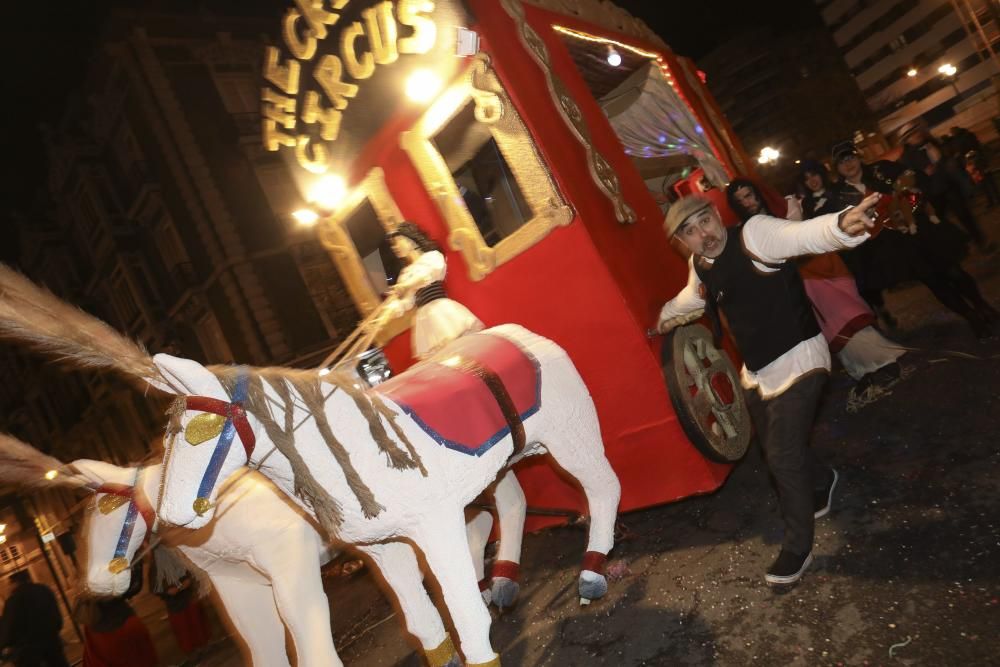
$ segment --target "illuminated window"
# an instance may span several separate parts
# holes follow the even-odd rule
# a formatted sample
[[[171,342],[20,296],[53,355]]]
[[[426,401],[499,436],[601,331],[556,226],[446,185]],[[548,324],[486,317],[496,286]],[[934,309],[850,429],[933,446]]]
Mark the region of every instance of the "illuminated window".
[[[427,190],[432,194],[450,229],[449,244],[464,254],[472,280],[482,279],[495,268],[534,245],[556,227],[572,222],[573,213],[563,198],[536,148],[534,141],[485,57],[475,59],[461,80],[442,94],[410,131],[402,135],[401,144],[410,156]]]

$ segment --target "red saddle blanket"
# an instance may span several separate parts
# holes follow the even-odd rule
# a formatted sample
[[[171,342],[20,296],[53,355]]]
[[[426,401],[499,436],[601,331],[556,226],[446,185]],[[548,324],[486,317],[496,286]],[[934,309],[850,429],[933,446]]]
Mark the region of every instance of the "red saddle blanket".
[[[497,374],[509,395],[518,415],[524,420],[540,408],[540,370],[537,360],[514,343],[500,336],[481,333],[465,335],[451,343],[431,358],[420,363],[403,373],[377,386],[374,390],[390,399],[414,419],[419,426],[440,444],[450,449],[473,456],[481,456],[510,433],[511,429],[496,398],[484,381],[473,373],[455,368],[465,361],[474,361]]]

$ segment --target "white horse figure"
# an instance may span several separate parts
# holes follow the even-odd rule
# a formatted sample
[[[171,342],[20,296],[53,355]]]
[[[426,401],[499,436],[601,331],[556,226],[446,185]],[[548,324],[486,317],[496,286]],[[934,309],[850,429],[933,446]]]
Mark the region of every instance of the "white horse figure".
[[[290,665],[285,648],[285,627],[289,631],[300,666],[340,665],[331,635],[329,604],[321,586],[320,567],[330,557],[318,531],[256,475],[237,472],[238,478],[221,498],[217,520],[197,531],[172,529],[162,533],[162,544],[176,548],[208,576],[237,632],[244,640],[251,665],[286,667]],[[86,587],[95,595],[121,596],[129,587],[133,558],[148,536],[158,493],[161,464],[140,468],[121,467],[99,461],[77,460],[70,465],[93,482],[97,491],[96,508],[88,518],[86,534]]]
[[[328,547],[317,527],[285,499],[263,475],[242,468],[225,483],[214,522],[198,530],[169,528],[156,534],[162,545],[177,549],[206,574],[218,594],[225,611],[245,643],[246,662],[257,666],[278,667],[290,665],[285,649],[285,628],[294,643],[298,666],[342,666],[331,637],[329,607],[320,576],[320,567],[331,559]],[[79,459],[66,466],[8,435],[0,433],[0,482],[13,485],[58,486],[83,489],[96,495],[83,536],[86,548],[84,589],[97,596],[118,596],[129,590],[136,553],[152,534],[162,469],[160,462],[142,467],[122,467],[99,461]],[[430,667],[453,667],[461,663],[440,617],[421,584],[421,574],[412,548],[406,543],[394,542],[357,548],[378,566],[386,583],[406,605],[401,608],[408,630],[418,639]],[[469,530],[480,558],[491,521]],[[44,474],[54,469],[61,474],[50,480]]]
[[[69,307],[6,267],[0,267],[0,333],[84,365],[114,369],[177,397],[169,435],[179,437],[169,446],[159,515],[167,522],[192,528],[204,526],[215,513],[219,482],[249,462],[289,495],[304,500],[331,536],[355,544],[371,544],[407,538],[420,548],[440,586],[469,666],[501,663],[489,642],[490,616],[477,589],[475,568],[465,540],[463,509],[517,457],[546,452],[583,487],[590,509],[590,535],[578,589],[585,600],[601,597],[608,589],[602,566],[611,545],[621,486],[604,454],[597,415],[590,394],[567,354],[554,343],[515,325],[503,325],[456,340],[435,357],[396,377],[395,387],[420,399],[428,368],[468,368],[494,395],[489,400],[470,390],[437,407],[457,422],[470,408],[502,413],[509,426],[476,450],[464,450],[427,429],[422,417],[385,394],[367,394],[334,376],[290,369],[207,368],[196,362],[161,354],[152,358],[101,322]],[[536,382],[530,406],[523,409],[504,389],[504,382],[474,357],[477,344],[506,349],[507,356],[534,369]]]

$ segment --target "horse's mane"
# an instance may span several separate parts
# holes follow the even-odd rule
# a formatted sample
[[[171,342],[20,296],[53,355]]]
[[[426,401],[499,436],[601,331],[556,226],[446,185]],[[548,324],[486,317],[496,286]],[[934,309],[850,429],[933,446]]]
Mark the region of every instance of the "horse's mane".
[[[350,397],[366,420],[372,437],[392,468],[418,469],[426,476],[426,471],[416,451],[396,422],[395,415],[376,394],[364,391],[353,378],[341,373],[331,373],[321,376],[318,371],[277,367],[250,368],[250,388],[246,408],[266,429],[269,437],[290,462],[295,476],[296,492],[311,504],[323,526],[333,533],[343,520],[340,506],[316,480],[295,448],[293,414],[294,407],[293,390],[314,418],[319,431],[334,457],[341,466],[365,516],[374,518],[384,509],[354,468],[348,452],[333,434],[323,408],[326,398],[323,385],[328,384]],[[173,385],[159,370],[152,358],[142,347],[97,318],[65,302],[10,267],[0,263],[0,337],[17,340],[57,360],[79,367],[111,370],[147,385],[152,382]],[[50,469],[63,470],[65,466],[51,457],[43,464],[30,457],[12,455],[11,462],[0,475],[0,484],[10,475],[10,483],[48,486],[43,474]],[[206,368],[219,379],[231,398],[239,367],[214,365]],[[182,400],[177,400],[169,410],[168,437],[175,435],[184,410]],[[277,414],[265,393],[266,382],[281,399]],[[390,426],[396,438],[390,438],[384,427],[383,418]],[[24,447],[42,456],[40,452],[20,443]],[[0,465],[5,460],[0,450]]]
[[[0,486],[15,486],[20,488],[41,489],[61,487],[81,488],[88,485],[88,480],[68,465],[40,451],[11,435],[0,432]],[[56,471],[57,475],[51,479],[45,475],[51,471]]]
[[[165,381],[150,356],[142,347],[99,319],[65,302],[5,264],[0,263],[0,336],[20,341],[46,355],[78,367],[114,370],[129,378],[147,382],[154,379]]]
[[[279,367],[243,368],[249,375],[248,395],[245,403],[247,411],[259,421],[276,447],[290,462],[295,478],[295,492],[312,506],[322,526],[335,535],[343,519],[342,507],[316,479],[296,448],[293,416],[296,395],[314,419],[321,435],[344,474],[366,517],[376,517],[383,509],[353,466],[348,451],[334,435],[326,418],[324,405],[329,393],[324,391],[324,383],[332,386],[333,392],[342,391],[350,397],[368,424],[370,434],[391,467],[398,469],[419,469],[423,475],[427,474],[418,454],[395,420],[395,415],[375,393],[365,391],[348,375],[337,372],[320,375],[318,371]],[[232,398],[239,372],[239,367],[214,365],[208,367]],[[267,397],[265,382],[279,398],[278,405]],[[394,432],[395,440],[388,435],[380,418],[385,419]]]

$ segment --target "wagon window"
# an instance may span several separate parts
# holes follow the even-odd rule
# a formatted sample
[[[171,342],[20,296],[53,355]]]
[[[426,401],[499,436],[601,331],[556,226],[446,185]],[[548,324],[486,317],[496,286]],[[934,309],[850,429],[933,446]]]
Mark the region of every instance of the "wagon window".
[[[379,295],[384,294],[397,278],[401,267],[401,262],[393,252],[387,236],[387,231],[380,221],[373,206],[369,200],[364,200],[345,221],[344,225],[354,244],[357,249],[372,289]]]
[[[486,245],[492,248],[530,221],[534,214],[511,169],[487,127],[477,122],[474,115],[474,105],[470,102],[446,125],[434,136],[434,144],[447,163],[460,195]]]
[[[472,279],[480,280],[501,264],[505,263],[539,242],[554,228],[572,222],[573,214],[556,185],[534,141],[487,59],[478,57],[455,84],[440,97],[401,139],[401,144],[411,158],[425,187],[432,195],[449,228],[448,245],[462,253]]]

